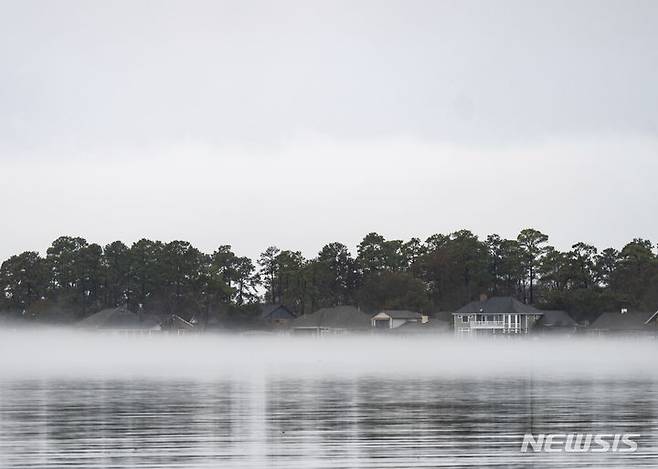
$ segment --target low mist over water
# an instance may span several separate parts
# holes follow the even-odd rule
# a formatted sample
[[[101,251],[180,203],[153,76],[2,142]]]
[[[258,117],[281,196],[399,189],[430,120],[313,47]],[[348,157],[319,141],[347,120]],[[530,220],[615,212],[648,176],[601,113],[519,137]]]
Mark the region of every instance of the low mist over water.
[[[597,339],[593,338],[494,340],[460,340],[444,336],[422,337],[374,337],[370,335],[316,338],[303,338],[283,335],[270,337],[226,335],[182,336],[132,336],[44,330],[0,333],[0,378],[60,377],[85,379],[89,377],[144,377],[153,378],[220,379],[226,377],[273,375],[403,376],[468,377],[508,376],[513,377],[541,376],[548,377],[637,377],[658,378],[658,367],[654,366],[658,342],[651,339]]]

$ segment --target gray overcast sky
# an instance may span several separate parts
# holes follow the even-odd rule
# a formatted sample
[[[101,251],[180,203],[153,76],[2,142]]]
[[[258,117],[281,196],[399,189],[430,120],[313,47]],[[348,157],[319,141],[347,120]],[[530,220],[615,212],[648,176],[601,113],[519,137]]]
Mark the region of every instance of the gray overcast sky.
[[[619,246],[636,236],[658,240],[658,1],[481,1],[172,2],[0,1],[0,199],[2,206],[1,259],[24,250],[44,250],[55,237],[65,234],[80,235],[94,242],[185,239],[209,253],[220,244],[231,243],[239,254],[255,256],[270,243],[314,255],[324,243],[339,240],[353,247],[366,232],[377,231],[392,239],[468,228],[482,236],[492,232],[511,237],[527,225],[542,229],[560,249],[584,239],[602,247]]]

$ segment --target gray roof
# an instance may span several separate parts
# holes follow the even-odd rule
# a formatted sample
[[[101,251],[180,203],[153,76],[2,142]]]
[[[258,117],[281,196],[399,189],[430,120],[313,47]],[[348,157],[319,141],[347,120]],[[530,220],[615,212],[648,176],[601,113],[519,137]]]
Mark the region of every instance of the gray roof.
[[[493,297],[483,301],[474,301],[460,308],[455,314],[479,313],[498,314],[516,314],[541,315],[543,312],[530,305],[525,304],[512,297]]]
[[[153,329],[159,327],[161,322],[161,318],[154,314],[143,314],[141,321],[141,327],[145,329]]]
[[[291,327],[295,328],[310,327],[317,327],[337,329],[368,329],[370,326],[370,317],[362,312],[354,306],[336,306],[338,307],[323,308],[313,313],[301,316],[292,321]]]
[[[293,319],[295,316],[288,308],[281,304],[260,304],[259,306],[261,313],[261,319]]]
[[[421,313],[411,311],[407,310],[383,310],[379,312],[386,314],[394,319],[419,319],[422,317]]]
[[[91,329],[142,329],[146,326],[140,319],[138,315],[130,311],[126,307],[122,306],[121,307],[105,309],[82,320],[77,323],[79,327]]]
[[[647,323],[654,313],[638,312],[628,312],[624,313],[618,312],[607,312],[602,314],[591,324],[590,329],[620,331],[632,331],[649,330]]]
[[[559,310],[542,310],[543,316],[537,322],[537,326],[550,327],[576,327],[578,324],[567,312]]]
[[[185,330],[192,329],[196,326],[190,322],[186,320],[175,314],[171,314],[160,322],[159,325],[162,330]]]
[[[654,313],[647,319],[646,324],[650,324],[649,323],[658,319],[658,311],[657,311]]]
[[[448,322],[452,323],[453,319],[453,313],[448,311],[439,311],[433,313],[432,317],[436,320],[448,321]]]
[[[390,329],[384,329],[384,331],[389,331],[393,334],[420,333],[435,333],[448,332],[452,331],[452,324],[448,321],[434,319],[430,319],[427,323],[413,322],[408,322],[396,328]]]

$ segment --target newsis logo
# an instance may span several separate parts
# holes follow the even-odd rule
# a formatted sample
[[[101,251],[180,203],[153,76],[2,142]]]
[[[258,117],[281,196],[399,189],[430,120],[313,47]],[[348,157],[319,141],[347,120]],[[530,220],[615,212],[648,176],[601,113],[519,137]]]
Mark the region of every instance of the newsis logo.
[[[632,453],[637,451],[638,447],[636,440],[640,438],[641,434],[570,434],[525,434],[520,452],[525,453],[529,452],[529,448],[536,453],[542,452],[547,453],[583,453],[587,452],[598,453],[614,452],[625,453]]]

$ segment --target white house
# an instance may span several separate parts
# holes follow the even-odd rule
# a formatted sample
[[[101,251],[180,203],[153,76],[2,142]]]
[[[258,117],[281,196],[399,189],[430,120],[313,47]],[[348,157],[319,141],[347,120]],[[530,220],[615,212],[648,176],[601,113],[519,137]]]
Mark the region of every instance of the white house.
[[[366,332],[369,328],[369,317],[354,306],[345,305],[335,307],[323,308],[313,313],[301,316],[293,320],[290,324],[292,334],[297,335],[320,336],[341,334],[345,333]]]
[[[526,334],[543,315],[542,311],[521,302],[511,297],[495,297],[469,303],[453,314],[455,335],[462,336],[496,335],[503,334],[511,335]]]
[[[415,312],[404,310],[384,310],[371,317],[371,327],[379,329],[393,329],[409,323],[418,323],[423,324],[428,321],[428,316]]]

